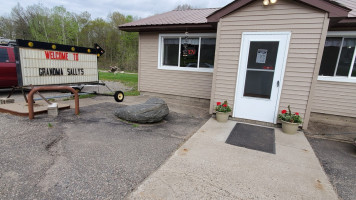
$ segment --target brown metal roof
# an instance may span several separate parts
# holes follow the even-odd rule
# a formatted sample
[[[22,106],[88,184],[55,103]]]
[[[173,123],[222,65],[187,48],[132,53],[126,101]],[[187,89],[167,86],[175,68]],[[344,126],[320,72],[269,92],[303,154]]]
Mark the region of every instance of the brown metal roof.
[[[252,2],[256,0],[236,0],[222,8],[190,9],[192,10],[176,10],[156,15],[118,26],[120,30],[129,31],[137,31],[180,30],[187,28],[199,30],[216,30],[216,22],[218,22],[220,18]],[[329,12],[330,17],[344,18],[345,17],[356,17],[356,0],[295,0],[300,2]]]
[[[207,23],[207,21],[206,17],[210,15],[212,13],[219,9],[220,8],[207,8],[205,9],[197,9],[185,10],[179,11],[181,10],[175,10],[168,12],[160,14],[159,14],[146,18],[132,22],[121,25],[119,28],[141,26],[146,26],[167,25],[189,24],[203,24]]]

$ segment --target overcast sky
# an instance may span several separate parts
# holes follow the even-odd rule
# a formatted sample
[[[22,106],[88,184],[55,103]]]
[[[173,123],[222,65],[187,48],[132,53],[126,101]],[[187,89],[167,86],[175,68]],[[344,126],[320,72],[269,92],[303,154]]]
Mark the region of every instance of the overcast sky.
[[[234,0],[196,0],[192,1],[186,0],[55,0],[57,1],[49,0],[2,0],[0,8],[0,16],[8,15],[13,7],[19,2],[22,7],[26,8],[27,6],[40,3],[46,7],[51,8],[55,6],[63,5],[68,11],[78,13],[85,11],[87,11],[92,14],[92,19],[99,17],[106,19],[108,13],[116,11],[126,15],[131,15],[143,18],[149,16],[156,14],[161,13],[172,10],[178,5],[183,4],[188,4],[194,7],[199,8],[211,8],[222,7]]]

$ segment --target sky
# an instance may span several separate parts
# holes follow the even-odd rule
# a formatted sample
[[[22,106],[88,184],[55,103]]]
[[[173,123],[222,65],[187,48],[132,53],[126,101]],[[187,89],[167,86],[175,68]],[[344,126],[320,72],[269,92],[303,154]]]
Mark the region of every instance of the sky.
[[[213,8],[222,7],[234,0],[193,0],[195,1],[187,0],[54,0],[21,0],[23,1],[15,0],[1,0],[0,12],[0,16],[5,16],[10,14],[12,8],[19,2],[22,7],[26,8],[27,6],[40,3],[46,7],[51,8],[55,6],[63,6],[68,10],[66,11],[74,12],[78,14],[84,11],[91,13],[92,19],[99,17],[106,19],[109,13],[117,11],[125,15],[130,15],[142,18],[165,12],[172,10],[177,6],[183,4],[188,4],[196,8]]]

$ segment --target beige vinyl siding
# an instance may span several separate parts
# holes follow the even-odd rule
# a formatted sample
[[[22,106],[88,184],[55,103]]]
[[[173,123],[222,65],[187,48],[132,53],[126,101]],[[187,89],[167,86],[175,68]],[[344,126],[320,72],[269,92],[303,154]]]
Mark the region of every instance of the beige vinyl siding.
[[[157,93],[199,98],[210,99],[211,95],[211,91],[212,83],[213,73],[209,72],[200,72],[182,71],[172,70],[158,69],[158,57],[159,35],[158,33],[146,33],[142,32],[140,35],[140,44],[139,67],[139,85],[140,91],[147,92],[153,92]]]
[[[217,65],[214,71],[216,79],[212,92],[211,111],[212,113],[214,105],[218,101],[228,100],[232,106],[236,103],[234,101],[236,85],[242,35],[243,32],[291,32],[291,37],[284,80],[280,99],[279,110],[285,109],[290,104],[294,112],[300,112],[303,118],[306,113],[314,71],[316,70],[316,64],[318,59],[320,42],[325,38],[322,30],[328,27],[323,24],[328,21],[327,14],[324,12],[296,2],[296,1],[285,0],[279,1],[274,6],[263,6],[261,1],[256,1],[220,19],[218,33],[219,37],[217,43],[220,43],[215,61]]]
[[[316,85],[316,89],[313,98],[313,102],[311,111],[313,112],[320,113],[336,115],[352,117],[356,117],[356,83],[347,83],[341,82],[323,81],[319,80]]]

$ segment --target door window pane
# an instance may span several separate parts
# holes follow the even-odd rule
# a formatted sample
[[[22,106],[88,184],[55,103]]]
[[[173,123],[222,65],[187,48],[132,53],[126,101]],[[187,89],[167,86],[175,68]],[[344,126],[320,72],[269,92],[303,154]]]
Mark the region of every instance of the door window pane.
[[[271,95],[275,67],[277,59],[277,55],[279,46],[279,41],[265,42],[266,41],[261,42],[253,41],[255,42],[250,42],[250,46],[247,67],[244,92],[244,96],[270,99]]]
[[[202,68],[213,68],[214,66],[215,48],[216,39],[214,38],[201,38],[201,46],[200,51],[201,49],[200,56],[200,60],[199,67]]]
[[[344,39],[343,45],[342,46],[342,50],[340,55],[339,62],[336,74],[338,76],[348,76],[352,62],[355,49],[355,45],[356,41],[355,39]]]
[[[181,41],[181,47],[180,66],[183,67],[192,67],[197,68],[198,59],[199,43],[199,39],[197,38],[187,38],[189,39],[182,38]],[[186,44],[186,48],[185,46]]]
[[[178,66],[178,62],[179,44],[179,38],[164,38],[163,43],[164,41],[163,61],[163,65],[168,66]]]
[[[8,62],[9,61],[8,52],[7,54],[7,49],[1,48],[0,49],[0,62]]]
[[[256,71],[247,70],[246,80],[245,83],[244,96],[253,97],[263,98],[270,99],[271,93],[271,88],[272,88],[274,72]]]
[[[328,76],[334,76],[336,66],[342,41],[342,38],[327,38],[325,44],[322,60],[320,69],[319,74],[319,75]]]
[[[250,44],[250,48],[248,62],[247,68],[250,69],[259,69],[274,70],[275,67],[278,50],[279,42],[275,41],[277,42],[251,42]]]

